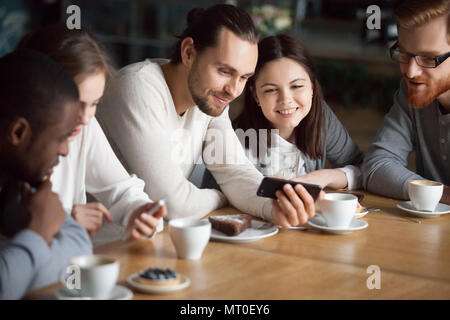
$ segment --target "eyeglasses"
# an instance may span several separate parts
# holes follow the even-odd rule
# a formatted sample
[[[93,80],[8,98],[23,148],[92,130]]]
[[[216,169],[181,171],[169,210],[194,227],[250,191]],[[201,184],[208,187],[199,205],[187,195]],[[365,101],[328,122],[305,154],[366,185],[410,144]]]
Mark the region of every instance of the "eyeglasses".
[[[427,68],[435,68],[445,61],[450,56],[450,52],[444,54],[436,57],[431,57],[416,55],[401,51],[398,48],[398,40],[390,49],[390,56],[393,61],[404,64],[408,64],[411,57],[414,57],[417,64],[422,67]]]

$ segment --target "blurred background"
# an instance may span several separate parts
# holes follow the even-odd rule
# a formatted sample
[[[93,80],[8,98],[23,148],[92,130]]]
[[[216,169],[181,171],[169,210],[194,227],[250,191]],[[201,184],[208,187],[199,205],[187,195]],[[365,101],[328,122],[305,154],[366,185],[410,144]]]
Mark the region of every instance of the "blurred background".
[[[391,106],[393,94],[399,86],[400,74],[398,65],[390,61],[387,50],[396,38],[397,32],[392,13],[395,0],[288,0],[268,1],[246,0],[223,1],[201,0],[50,0],[0,0],[0,56],[12,51],[23,35],[36,27],[59,21],[65,21],[71,15],[66,12],[68,6],[75,4],[81,8],[81,26],[92,31],[103,41],[117,68],[148,58],[161,57],[168,57],[178,34],[185,28],[187,13],[194,7],[209,7],[216,3],[227,3],[235,5],[247,11],[252,17],[259,31],[264,36],[283,32],[299,37],[307,47],[314,58],[319,71],[319,81],[322,86],[326,100],[349,131],[362,150],[366,152],[385,114]],[[365,12],[370,5],[377,5],[381,10],[381,28],[377,30],[368,30],[366,22],[369,15]],[[233,119],[240,111],[242,97],[233,103],[230,109],[230,115]]]

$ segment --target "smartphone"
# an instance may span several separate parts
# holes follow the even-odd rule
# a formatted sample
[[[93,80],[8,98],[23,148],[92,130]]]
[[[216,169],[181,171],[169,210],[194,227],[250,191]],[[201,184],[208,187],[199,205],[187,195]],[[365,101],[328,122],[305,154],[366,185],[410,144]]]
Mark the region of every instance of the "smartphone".
[[[168,198],[168,196],[165,196],[158,201],[154,203],[156,203],[150,210],[147,214],[152,215],[158,211],[162,206],[164,206]],[[131,231],[127,231],[129,232],[126,232],[122,239],[123,241],[127,240],[130,236],[131,235]]]
[[[261,197],[266,197],[270,198],[277,199],[275,194],[278,189],[282,191],[282,187],[286,184],[290,184],[294,187],[295,185],[300,184],[305,187],[305,188],[313,198],[315,202],[316,201],[322,189],[322,187],[318,185],[305,183],[289,180],[285,180],[276,178],[268,177],[264,177],[257,191],[257,195]]]
[[[161,207],[165,205],[166,202],[168,197],[166,196],[164,197],[156,202],[156,203],[147,214],[152,215],[158,211]]]

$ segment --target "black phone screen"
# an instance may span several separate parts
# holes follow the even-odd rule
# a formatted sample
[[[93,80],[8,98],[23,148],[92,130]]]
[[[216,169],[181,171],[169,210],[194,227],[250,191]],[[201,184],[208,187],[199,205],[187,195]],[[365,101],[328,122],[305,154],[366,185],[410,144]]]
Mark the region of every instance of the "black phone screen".
[[[269,177],[265,177],[262,181],[257,191],[257,195],[262,197],[266,197],[270,198],[277,199],[275,194],[278,189],[282,191],[282,187],[286,184],[290,184],[294,187],[295,185],[300,184],[304,186],[307,191],[308,191],[315,201],[319,195],[319,194],[322,189],[319,185],[303,183],[295,181],[290,180],[286,180],[275,178]]]

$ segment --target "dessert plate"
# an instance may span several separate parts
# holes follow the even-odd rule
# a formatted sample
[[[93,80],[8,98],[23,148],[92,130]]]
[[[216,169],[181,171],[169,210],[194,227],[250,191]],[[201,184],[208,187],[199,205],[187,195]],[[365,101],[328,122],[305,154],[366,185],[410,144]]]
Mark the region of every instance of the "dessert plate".
[[[179,284],[173,285],[153,285],[143,284],[136,281],[139,276],[140,272],[138,272],[129,276],[127,280],[128,284],[129,284],[134,288],[140,291],[145,293],[158,294],[163,294],[168,293],[186,288],[190,285],[190,279],[183,275],[179,274],[181,281]]]
[[[440,216],[446,214],[450,213],[450,206],[439,202],[434,212],[424,211],[419,210],[415,209],[411,201],[406,201],[404,202],[397,203],[397,207],[402,210],[409,213],[422,218],[435,218]]]
[[[270,223],[256,220],[251,220],[251,226],[240,234],[236,236],[229,236],[223,233],[212,228],[211,233],[210,239],[220,241],[234,243],[240,243],[256,241],[265,238],[275,235],[279,229],[274,225]]]
[[[354,231],[364,229],[368,227],[368,223],[365,221],[354,218],[352,220],[349,227],[345,228],[338,228],[328,227],[324,218],[320,215],[316,215],[316,216],[308,220],[308,224],[313,227],[325,232],[335,234],[348,234]]]
[[[113,289],[108,297],[104,299],[101,299],[93,297],[83,296],[79,296],[78,290],[73,290],[69,289],[64,286],[60,288],[55,291],[55,295],[58,300],[129,300],[134,296],[131,290],[125,287],[120,285],[116,285]]]

